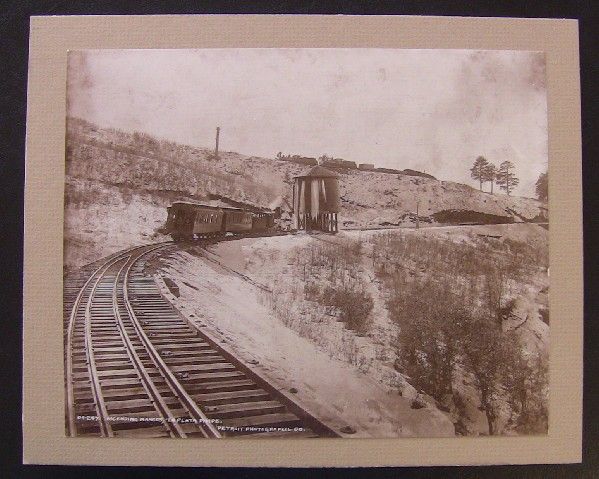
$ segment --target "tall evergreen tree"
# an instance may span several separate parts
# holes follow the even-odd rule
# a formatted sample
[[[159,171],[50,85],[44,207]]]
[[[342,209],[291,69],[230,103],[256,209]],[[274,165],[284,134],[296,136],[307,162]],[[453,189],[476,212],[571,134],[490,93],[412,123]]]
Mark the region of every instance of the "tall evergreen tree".
[[[519,179],[515,175],[513,171],[515,168],[514,164],[509,161],[505,161],[500,164],[497,172],[496,183],[507,193],[508,197],[511,193],[519,183]]]
[[[482,192],[482,185],[485,180],[485,171],[488,165],[488,161],[482,156],[476,157],[476,159],[471,169],[470,168],[472,178],[479,181],[479,187]]]
[[[497,167],[492,163],[488,163],[488,164],[485,168],[484,173],[485,181],[489,181],[491,184],[491,193],[493,193],[493,187],[496,179],[497,173]]]
[[[538,199],[542,201],[548,201],[548,174],[546,171],[545,173],[541,173],[535,184],[535,188]]]

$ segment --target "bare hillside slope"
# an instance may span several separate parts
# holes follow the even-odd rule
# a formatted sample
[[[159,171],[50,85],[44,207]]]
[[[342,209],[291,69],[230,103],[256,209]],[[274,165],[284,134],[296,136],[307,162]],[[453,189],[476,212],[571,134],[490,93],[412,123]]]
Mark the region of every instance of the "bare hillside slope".
[[[137,189],[150,190],[179,191],[197,197],[215,194],[266,208],[282,196],[291,205],[293,177],[304,171],[306,167],[292,162],[244,155],[233,152],[221,152],[219,160],[212,157],[212,150],[184,145],[158,139],[142,133],[127,133],[112,129],[102,129],[80,119],[69,119],[67,131],[67,176]],[[415,223],[417,205],[421,222],[433,224],[452,224],[464,222],[496,223],[501,222],[543,220],[547,215],[547,205],[534,199],[481,192],[467,185],[405,174],[395,174],[372,171],[342,170],[340,177],[340,189],[342,202],[341,221],[344,227],[409,226]]]

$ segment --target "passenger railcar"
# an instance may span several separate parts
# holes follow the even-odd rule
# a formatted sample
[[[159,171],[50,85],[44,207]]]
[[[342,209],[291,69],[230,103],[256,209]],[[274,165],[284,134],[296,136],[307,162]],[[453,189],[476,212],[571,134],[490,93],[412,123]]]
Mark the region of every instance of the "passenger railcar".
[[[200,237],[207,237],[219,235],[222,231],[223,217],[224,213],[221,208],[205,205],[183,202],[176,202],[168,208],[168,213],[166,226],[166,230],[175,239],[180,239],[184,238],[191,239],[195,236]]]
[[[167,208],[168,214],[164,232],[171,235],[176,240],[183,239],[206,238],[226,235],[228,233],[238,234],[263,232],[273,228],[274,224],[274,213],[265,211],[254,212],[242,208],[208,205],[200,203],[184,202],[176,202]]]
[[[225,233],[241,233],[250,232],[252,229],[252,213],[238,208],[222,208],[224,212],[223,231]]]

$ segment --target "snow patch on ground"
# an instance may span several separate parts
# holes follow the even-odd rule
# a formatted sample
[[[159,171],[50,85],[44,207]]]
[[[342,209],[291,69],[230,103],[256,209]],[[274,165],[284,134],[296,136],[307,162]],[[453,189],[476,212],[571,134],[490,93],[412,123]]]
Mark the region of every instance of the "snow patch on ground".
[[[84,192],[82,201],[67,203],[65,207],[64,226],[64,264],[67,269],[79,267],[126,248],[141,244],[168,240],[171,239],[155,232],[165,223],[167,201],[141,193],[126,193],[122,189],[93,182],[85,182],[78,180],[72,180],[66,186],[76,192],[80,191]]]
[[[338,243],[350,238],[360,239],[368,237],[373,232],[365,232],[363,236],[358,232],[343,232],[336,236],[301,233],[287,236],[256,239],[243,239],[238,241],[221,243],[208,248],[209,256],[237,271],[242,271],[261,284],[271,287],[276,294],[262,298],[262,302],[282,318],[285,324],[323,349],[332,357],[350,363],[382,384],[395,390],[401,389],[405,397],[416,398],[416,392],[394,368],[395,353],[392,345],[397,333],[397,327],[389,320],[384,298],[381,294],[378,281],[372,271],[367,255],[363,256],[359,272],[374,302],[374,306],[369,316],[371,322],[365,338],[349,330],[322,306],[310,301],[298,301],[298,292],[303,290],[304,282],[294,271],[293,255],[305,250],[309,245],[324,243]],[[326,278],[320,278],[321,283],[326,286]]]
[[[336,235],[298,233],[294,235],[258,239],[250,238],[221,243],[208,248],[207,257],[245,275],[275,291],[275,295],[259,294],[260,302],[284,324],[334,359],[353,366],[388,391],[400,391],[407,400],[424,399],[393,366],[397,356],[395,342],[398,332],[397,326],[390,320],[386,306],[385,290],[372,269],[372,240],[384,231],[343,231]],[[298,277],[297,264],[293,258],[300,251],[308,252],[311,245],[322,243],[342,244],[350,239],[357,240],[362,244],[362,260],[358,271],[374,301],[374,307],[370,315],[371,322],[367,334],[361,336],[349,330],[319,304],[301,299],[305,281]],[[547,296],[548,276],[545,268],[539,267],[537,272],[529,270],[521,281],[508,284],[509,295],[515,300],[512,320],[504,321],[504,328],[518,330],[526,351],[533,353],[547,351],[549,346],[549,326],[542,321],[539,312],[540,307],[547,307]],[[397,234],[440,237],[460,245],[466,243],[476,246],[482,241],[516,241],[526,243],[540,250],[547,250],[548,231],[535,224],[512,224],[508,225],[459,226],[396,230]],[[464,398],[468,434],[488,434],[485,416],[478,408],[478,394],[469,377],[457,378],[461,384],[456,387]],[[430,407],[434,407],[434,399],[424,396]],[[326,281],[323,276],[315,281]]]
[[[454,436],[454,428],[449,418],[434,407],[411,408],[412,400],[401,396],[345,362],[334,358],[287,326],[260,301],[261,291],[243,279],[213,262],[186,252],[179,252],[170,256],[160,273],[176,281],[180,291],[180,298],[172,298],[173,303],[185,314],[206,325],[233,347],[242,360],[258,360],[258,371],[282,389],[297,388],[297,398],[317,416],[326,422],[337,426],[350,425],[358,431],[353,437]],[[221,243],[222,247],[230,253],[248,246],[251,242],[264,241],[284,242],[284,238],[270,238],[266,240],[245,240]],[[220,255],[227,258],[229,267],[238,266],[241,258],[238,254]]]

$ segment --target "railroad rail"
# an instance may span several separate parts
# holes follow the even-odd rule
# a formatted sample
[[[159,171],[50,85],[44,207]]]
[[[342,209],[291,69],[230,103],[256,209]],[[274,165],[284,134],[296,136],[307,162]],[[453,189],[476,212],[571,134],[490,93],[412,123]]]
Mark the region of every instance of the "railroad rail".
[[[330,437],[338,434],[279,391],[210,337],[188,322],[162,295],[153,278],[143,273],[147,259],[176,247],[170,242],[131,248],[88,266],[65,279],[65,345],[66,427],[68,436],[213,438],[246,437]]]

